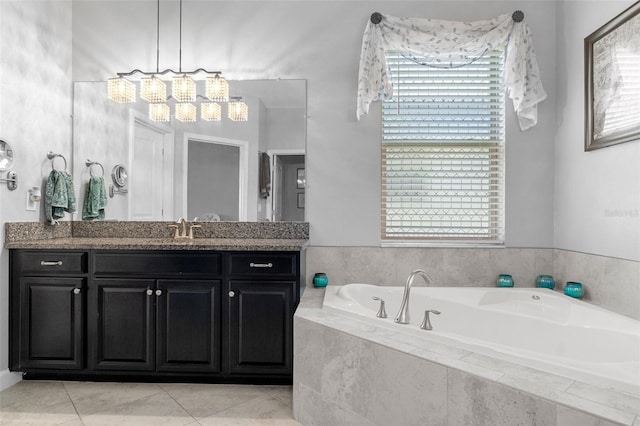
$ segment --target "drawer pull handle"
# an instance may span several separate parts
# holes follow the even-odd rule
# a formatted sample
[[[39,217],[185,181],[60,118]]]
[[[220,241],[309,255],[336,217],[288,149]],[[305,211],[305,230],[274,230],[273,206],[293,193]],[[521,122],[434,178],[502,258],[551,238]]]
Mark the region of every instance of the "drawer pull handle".
[[[149,289],[146,290],[146,295],[150,296],[153,295],[153,290]]]
[[[81,289],[77,288],[76,287],[73,291],[74,294],[77,295],[81,293]]]
[[[63,262],[60,260],[56,261],[41,261],[40,264],[42,266],[62,266]]]
[[[267,263],[255,263],[251,262],[250,265],[251,268],[272,268],[273,266],[273,264],[271,262]]]

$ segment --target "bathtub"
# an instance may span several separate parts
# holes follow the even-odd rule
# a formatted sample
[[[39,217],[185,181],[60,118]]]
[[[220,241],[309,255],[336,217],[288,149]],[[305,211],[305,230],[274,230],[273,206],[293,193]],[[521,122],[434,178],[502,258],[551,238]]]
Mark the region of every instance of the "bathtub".
[[[355,317],[398,332],[412,334],[428,341],[447,344],[584,382],[598,384],[640,396],[640,322],[569,297],[553,290],[535,288],[417,287],[412,288],[409,308],[411,324],[396,324],[393,320],[400,306],[404,288],[354,283],[342,286],[329,286],[326,291],[323,308],[332,312]],[[427,309],[441,311],[440,315],[431,315],[432,331],[421,330],[419,326]],[[371,299],[373,295],[385,300],[388,319],[376,318],[379,302]]]

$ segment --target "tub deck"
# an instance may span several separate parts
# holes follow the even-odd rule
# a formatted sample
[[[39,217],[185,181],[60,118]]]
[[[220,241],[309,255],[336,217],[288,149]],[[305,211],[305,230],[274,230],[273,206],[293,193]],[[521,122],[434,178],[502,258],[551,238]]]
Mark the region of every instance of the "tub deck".
[[[640,391],[640,322],[566,296],[556,291],[536,288],[493,288],[417,287],[412,289],[410,301],[411,324],[395,324],[393,319],[400,305],[403,288],[354,283],[343,286],[330,287],[326,290],[323,308],[336,313],[355,317],[383,328],[425,339],[429,342],[444,344],[483,354],[506,361],[517,362],[544,371],[638,395]],[[428,332],[418,328],[426,308],[440,311],[441,315],[432,317],[433,330]],[[385,320],[375,317],[380,302],[371,299],[373,295],[385,299],[388,316]]]
[[[481,353],[449,341],[427,340],[361,320],[357,317],[322,309],[325,289],[308,288],[294,317],[294,415],[299,421],[313,423],[333,422],[337,424],[378,423],[388,415],[400,420],[452,424],[468,415],[482,411],[487,418],[504,419],[505,414],[517,423],[516,418],[522,417],[522,424],[596,424],[640,425],[640,395],[636,392],[616,390],[610,387],[574,379],[503,359],[499,356]],[[429,373],[422,381],[435,380],[434,391],[398,388],[404,365],[411,369],[406,380],[428,369]],[[383,363],[377,359],[388,353],[396,354],[397,362]],[[370,384],[360,380],[376,380],[377,385],[371,387],[381,389],[370,394],[363,392]],[[432,416],[443,410],[439,418],[426,419],[421,416],[422,406]],[[390,403],[381,399],[383,394],[401,399]],[[476,407],[480,399],[493,406]],[[430,405],[438,395],[446,399]],[[379,376],[387,378],[381,386]],[[396,313],[389,309],[390,318]],[[444,369],[444,376],[436,377]]]

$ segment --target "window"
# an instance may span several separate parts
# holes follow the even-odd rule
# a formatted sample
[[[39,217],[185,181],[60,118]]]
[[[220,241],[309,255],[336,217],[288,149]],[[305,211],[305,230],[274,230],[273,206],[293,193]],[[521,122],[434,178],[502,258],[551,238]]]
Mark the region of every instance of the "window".
[[[381,213],[383,243],[444,241],[451,242],[500,243],[504,241],[504,123],[503,52],[492,52],[472,63],[450,68],[435,68],[421,64],[419,59],[395,52],[386,52],[394,90],[394,99],[383,102],[382,110]]]

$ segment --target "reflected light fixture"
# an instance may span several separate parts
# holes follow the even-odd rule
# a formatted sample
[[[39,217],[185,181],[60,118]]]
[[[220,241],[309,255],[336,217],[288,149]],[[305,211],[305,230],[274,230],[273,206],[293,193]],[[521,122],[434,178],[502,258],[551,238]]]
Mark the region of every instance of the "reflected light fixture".
[[[136,103],[136,85],[128,78],[133,78],[140,81],[140,98],[149,102],[149,117],[155,121],[169,121],[171,115],[168,100],[175,102],[175,119],[185,122],[191,122],[197,119],[196,107],[191,103],[203,99],[200,106],[202,119],[209,121],[221,121],[221,106],[214,102],[229,102],[229,84],[220,71],[208,71],[202,68],[191,71],[182,71],[182,0],[180,0],[180,19],[179,64],[178,71],[167,69],[160,71],[159,60],[160,0],[157,1],[156,68],[155,72],[147,72],[137,69],[123,73],[117,73],[117,77],[108,80],[107,89],[107,95],[110,100],[120,103]],[[238,98],[234,98],[234,105],[229,104],[229,119],[236,121],[247,121],[248,113],[247,105]],[[206,78],[204,96],[197,93],[197,84],[194,78],[201,79],[204,74]],[[167,82],[171,80],[171,95],[167,97]]]
[[[165,103],[149,103],[149,118],[154,121],[159,122],[166,122],[170,121],[170,110],[169,106]]]
[[[233,121],[248,121],[248,108],[246,104],[242,100],[242,98],[231,98],[228,104],[228,118]]]
[[[220,105],[214,102],[204,102],[200,104],[201,112],[201,119],[208,121],[221,121],[222,112],[221,114],[222,109]]]
[[[197,118],[196,112],[196,108],[193,104],[189,103],[177,103],[175,107],[175,115],[176,119],[182,122],[195,122]]]

